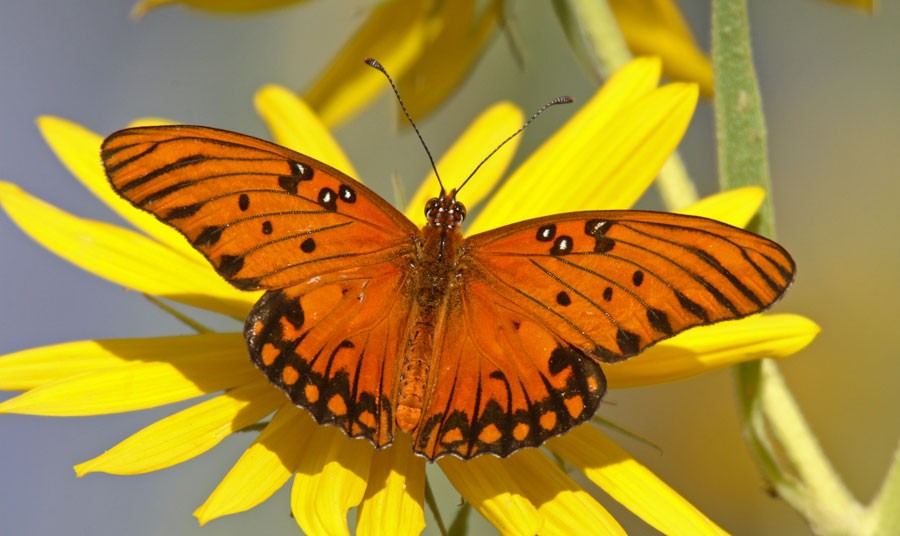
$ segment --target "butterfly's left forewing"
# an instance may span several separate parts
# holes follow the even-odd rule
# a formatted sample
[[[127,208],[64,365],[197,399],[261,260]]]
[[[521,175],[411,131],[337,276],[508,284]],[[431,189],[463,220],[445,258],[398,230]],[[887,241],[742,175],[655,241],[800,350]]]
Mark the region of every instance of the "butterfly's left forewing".
[[[147,211],[183,233],[192,245],[204,254],[225,279],[243,290],[283,288],[352,265],[373,264],[410,253],[412,236],[419,232],[408,219],[360,183],[321,162],[263,140],[212,128],[181,125],[125,129],[107,137],[102,146],[103,163],[113,188],[140,209]]]

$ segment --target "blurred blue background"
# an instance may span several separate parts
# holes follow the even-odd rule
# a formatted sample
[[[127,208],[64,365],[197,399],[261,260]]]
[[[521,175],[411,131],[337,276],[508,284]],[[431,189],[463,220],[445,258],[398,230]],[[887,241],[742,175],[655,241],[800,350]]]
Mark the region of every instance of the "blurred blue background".
[[[789,2],[750,2],[754,44],[767,120],[779,240],[792,252],[799,266],[797,282],[777,310],[805,314],[821,324],[823,332],[811,348],[781,364],[787,380],[831,460],[856,496],[867,501],[880,483],[900,435],[900,332],[897,328],[900,264],[898,201],[900,166],[900,3],[885,1],[876,17],[826,2],[797,0]],[[155,11],[139,22],[129,20],[129,1],[87,0],[79,2],[6,2],[0,12],[0,179],[15,182],[33,194],[78,215],[118,223],[118,219],[68,174],[44,143],[33,122],[39,114],[59,115],[106,135],[137,116],[153,115],[266,136],[264,125],[252,109],[252,98],[259,85],[273,82],[301,90],[318,74],[363,18],[369,2],[314,2],[262,15],[234,19],[175,8]],[[133,478],[93,474],[77,480],[71,466],[92,457],[173,409],[78,420],[0,415],[0,534],[194,534],[297,533],[285,489],[258,508],[199,528],[190,513],[201,504],[253,437],[233,436],[206,455],[170,469]],[[609,393],[602,415],[655,442],[663,452],[619,436],[618,441],[720,525],[735,534],[804,533],[807,526],[791,509],[769,495],[739,435],[730,371],[723,371],[677,384]],[[31,242],[2,214],[0,230],[0,353],[71,340],[184,333],[184,328],[140,296],[80,271]],[[439,155],[479,111],[496,100],[511,99],[527,112],[558,94],[570,94],[582,103],[597,87],[576,65],[548,3],[510,2],[510,22],[524,45],[525,69],[515,66],[507,39],[497,38],[462,89],[421,126],[433,152]],[[397,173],[411,188],[429,169],[415,136],[394,127],[394,103],[386,94],[373,107],[335,134],[370,186],[393,200],[389,177]],[[680,150],[703,195],[715,192],[715,154],[710,103],[702,102]],[[528,130],[518,160],[546,139],[575,109],[557,108]],[[708,48],[708,2],[681,2],[699,40]],[[653,533],[647,526],[614,506],[613,511],[633,533]],[[661,208],[653,191],[640,203],[643,208]],[[441,501],[451,507],[459,498],[444,486]]]

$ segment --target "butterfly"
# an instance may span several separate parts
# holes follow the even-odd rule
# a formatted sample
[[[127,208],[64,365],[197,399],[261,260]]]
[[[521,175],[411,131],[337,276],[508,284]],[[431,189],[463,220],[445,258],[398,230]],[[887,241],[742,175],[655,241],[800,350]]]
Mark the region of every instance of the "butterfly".
[[[101,154],[107,175],[117,194],[181,232],[223,278],[242,291],[265,290],[247,317],[244,330],[251,361],[298,406],[306,409],[318,423],[339,426],[349,437],[365,437],[378,448],[388,446],[398,432],[409,434],[413,450],[430,461],[449,454],[465,459],[487,453],[503,457],[521,448],[535,447],[593,416],[607,388],[602,365],[616,363],[686,329],[758,313],[780,298],[792,281],[795,265],[789,254],[773,241],[722,223],[698,217],[642,211],[596,211],[567,213],[524,221],[467,237],[460,231],[467,211],[452,189],[426,203],[427,224],[420,229],[369,188],[326,164],[269,142],[236,133],[199,126],[164,126],[125,129],[105,139]]]

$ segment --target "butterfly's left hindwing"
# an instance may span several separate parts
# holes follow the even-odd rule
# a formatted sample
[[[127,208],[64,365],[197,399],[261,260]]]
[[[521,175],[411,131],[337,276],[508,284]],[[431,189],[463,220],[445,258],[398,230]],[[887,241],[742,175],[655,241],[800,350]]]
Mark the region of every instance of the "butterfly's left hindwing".
[[[714,220],[674,214],[637,211],[597,211],[552,216],[515,224],[468,238],[465,247],[474,272],[480,274],[498,294],[512,301],[545,325],[552,326],[560,337],[601,361],[614,362],[633,356],[649,346],[693,326],[744,317],[767,308],[781,297],[793,279],[794,263],[786,251],[773,241]]]
[[[240,134],[203,127],[185,126],[165,126],[126,129],[109,136],[102,145],[102,159],[113,188],[137,207],[150,212],[185,235],[191,244],[207,257],[221,276],[243,290],[284,288],[345,267],[349,263],[360,266],[377,263],[410,253],[417,229],[402,214],[358,182],[327,165],[283,147]]]

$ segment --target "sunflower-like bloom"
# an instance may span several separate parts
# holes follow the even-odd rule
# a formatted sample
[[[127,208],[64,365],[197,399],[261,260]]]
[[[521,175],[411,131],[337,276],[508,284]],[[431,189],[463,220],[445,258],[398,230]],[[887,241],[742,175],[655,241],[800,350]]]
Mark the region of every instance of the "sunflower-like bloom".
[[[384,80],[375,71],[359,69],[359,61],[365,57],[375,57],[390,67],[411,113],[421,118],[433,111],[463,82],[498,31],[503,20],[503,1],[490,0],[482,5],[475,0],[438,1],[434,0],[385,0],[374,5],[363,22],[335,55],[327,62],[328,66],[303,93],[304,100],[315,110],[320,120],[331,127],[339,126],[358,114],[385,90]],[[267,0],[263,2],[243,0],[230,0],[226,2],[201,0],[144,0],[135,5],[133,16],[141,17],[150,9],[169,4],[181,4],[208,11],[240,13],[276,8],[300,0]]]
[[[366,440],[350,440],[336,427],[317,425],[306,412],[294,406],[250,363],[241,333],[214,333],[202,330],[194,335],[153,338],[81,341],[25,350],[0,358],[0,389],[27,391],[0,404],[0,412],[55,416],[81,416],[133,411],[212,395],[141,430],[96,457],[74,466],[78,476],[93,472],[129,475],[159,470],[201,455],[231,434],[255,424],[263,430],[195,513],[201,523],[255,507],[292,479],[291,505],[296,522],[308,534],[349,534],[347,511],[357,507],[356,534],[417,534],[424,529],[425,460],[416,456],[400,434],[393,445],[378,452]],[[483,206],[469,233],[548,213],[595,208],[598,199],[608,208],[627,208],[638,199],[682,136],[697,100],[696,86],[678,83],[659,87],[660,62],[642,58],[622,69],[558,132],[519,167]],[[558,459],[589,479],[656,529],[669,534],[721,533],[721,529],[607,437],[591,422],[548,441],[544,449],[522,449],[505,459],[483,456],[467,461],[445,456],[436,463],[463,497],[504,534],[618,534],[624,532],[614,518],[561,468]],[[79,180],[143,233],[74,216],[28,195],[10,183],[0,183],[0,204],[29,236],[55,253],[97,275],[140,292],[243,319],[259,294],[239,292],[224,282],[177,232],[119,198],[109,187],[98,158],[101,137],[65,120],[43,117],[38,123],[53,149]],[[774,313],[692,330],[660,343],[629,361],[604,368],[610,388],[634,387],[681,379],[759,356],[784,357],[807,345],[819,330],[809,319]],[[322,122],[305,104],[283,88],[272,86],[260,90],[256,104],[278,142],[358,177]],[[501,102],[479,116],[437,164],[446,177],[460,177],[523,120],[519,109]],[[764,194],[752,188],[710,197],[689,211],[740,225],[749,220]],[[490,159],[465,191],[468,206],[478,205],[504,174],[517,146],[514,140]],[[406,213],[418,222],[426,191],[434,194],[435,182],[429,176]]]

